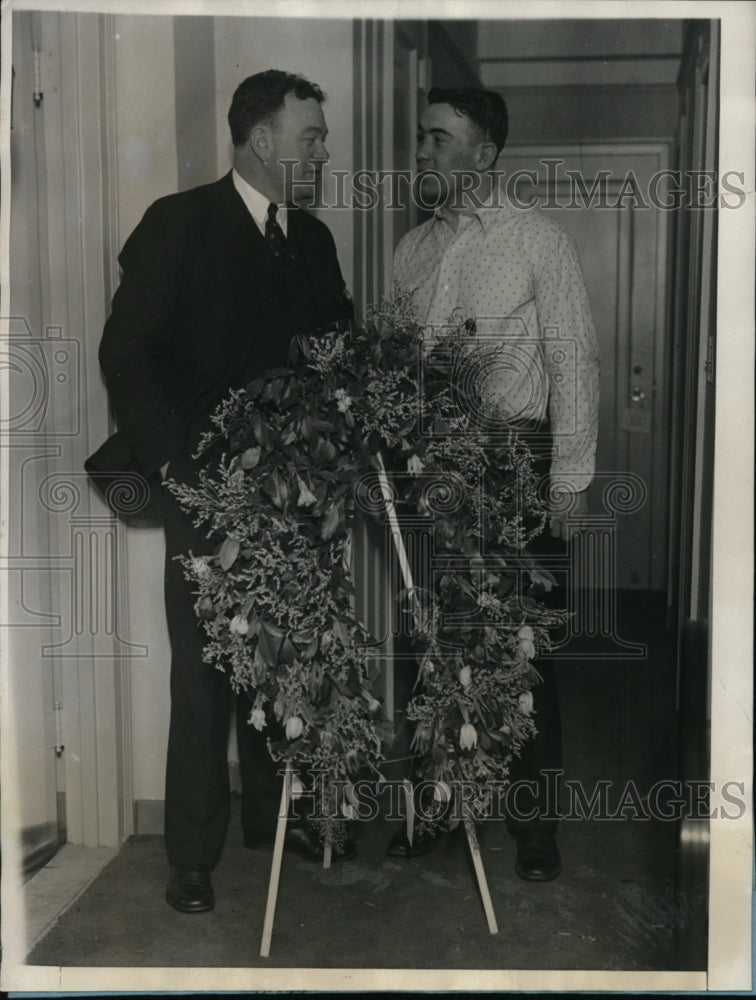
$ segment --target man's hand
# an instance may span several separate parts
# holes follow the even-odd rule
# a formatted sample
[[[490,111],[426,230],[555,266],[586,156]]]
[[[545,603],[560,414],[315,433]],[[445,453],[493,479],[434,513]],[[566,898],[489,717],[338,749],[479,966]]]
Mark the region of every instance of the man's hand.
[[[560,538],[564,541],[568,541],[568,522],[572,521],[573,530],[580,525],[573,523],[588,513],[587,495],[586,491],[577,492],[571,495],[574,499],[572,504],[569,504],[565,492],[554,493],[554,509],[550,516],[550,533],[553,538]],[[572,508],[567,510],[568,506]]]

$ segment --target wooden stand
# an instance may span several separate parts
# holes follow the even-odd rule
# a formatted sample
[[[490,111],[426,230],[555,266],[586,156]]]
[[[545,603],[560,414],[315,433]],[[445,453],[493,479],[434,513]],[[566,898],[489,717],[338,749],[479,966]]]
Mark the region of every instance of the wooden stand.
[[[261,957],[269,957],[273,925],[278,892],[286,826],[291,795],[292,770],[291,765],[287,765],[284,777],[281,800],[275,838],[273,855],[266,906],[262,939],[260,953]]]
[[[481,856],[474,822],[466,810],[464,822],[466,833],[485,913],[490,934],[498,934],[498,928]]]
[[[285,771],[271,867],[260,953],[261,957],[269,957],[274,919],[278,893],[285,836],[292,786],[292,769],[289,763]],[[382,458],[378,455],[378,474],[384,496],[391,533],[396,549],[405,586],[410,594],[414,591],[414,584],[391,493]],[[473,821],[469,814],[465,812],[465,828],[490,934],[498,934],[498,928],[488,887]],[[406,814],[407,836],[409,843],[413,842],[415,813],[412,782],[405,779]],[[332,843],[328,835],[324,847],[323,868],[330,868],[332,861]]]
[[[385,501],[390,528],[400,565],[405,587],[411,593],[414,589],[414,583],[396,512],[391,497],[392,495],[381,454],[377,454],[378,474]],[[464,820],[466,833],[489,930],[492,935],[499,932],[473,821],[466,809]],[[405,779],[404,785],[406,804],[406,820],[407,838],[411,846],[413,839],[415,814],[414,809],[414,799],[412,783]]]

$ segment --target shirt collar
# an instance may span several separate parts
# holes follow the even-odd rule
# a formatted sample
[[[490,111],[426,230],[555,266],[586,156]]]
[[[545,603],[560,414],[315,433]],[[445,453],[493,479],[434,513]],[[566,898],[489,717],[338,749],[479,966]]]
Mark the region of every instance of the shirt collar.
[[[233,181],[236,189],[240,195],[257,226],[264,234],[270,200],[262,194],[245,180],[234,168],[232,172]],[[278,205],[277,219],[282,230],[286,235],[288,211],[286,203]]]
[[[502,185],[499,189],[497,198],[497,192],[493,192],[488,198],[482,200],[481,205],[462,214],[475,218],[483,232],[487,232],[490,228],[502,214],[509,214],[514,208],[507,198]],[[442,206],[435,209],[433,223],[442,222],[447,222],[450,211]]]

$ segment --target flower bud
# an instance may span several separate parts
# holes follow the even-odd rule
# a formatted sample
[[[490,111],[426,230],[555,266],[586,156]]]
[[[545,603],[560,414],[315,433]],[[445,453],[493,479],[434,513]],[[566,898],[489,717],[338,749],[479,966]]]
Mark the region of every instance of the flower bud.
[[[295,715],[289,718],[286,723],[285,732],[287,739],[292,740],[297,739],[302,734],[303,728],[303,724],[301,718]]]
[[[528,639],[521,639],[518,643],[518,649],[526,659],[533,659],[536,653],[534,643]]]
[[[275,716],[279,721],[282,718],[284,709],[283,704],[280,700],[275,700],[273,708]]]
[[[470,668],[467,666],[463,666],[459,672],[459,681],[463,688],[467,688],[470,686],[472,678]]]
[[[215,607],[212,601],[209,597],[205,596],[199,601],[198,610],[199,616],[204,619],[211,619],[216,615]]]
[[[416,476],[423,472],[424,466],[420,458],[416,454],[412,454],[408,460],[407,465],[407,471],[409,475]]]
[[[469,750],[475,748],[477,745],[477,732],[474,726],[471,723],[467,722],[463,724],[460,730],[459,739],[460,747],[464,750]]]
[[[299,477],[297,477],[297,481],[299,489],[299,495],[297,503],[299,507],[303,507],[310,506],[316,503],[317,498],[309,489],[306,483]]]
[[[249,625],[246,617],[237,614],[231,621],[229,627],[231,632],[236,635],[245,636],[249,630]]]
[[[521,712],[526,715],[530,715],[532,713],[534,706],[534,699],[531,691],[527,691],[520,694],[518,700],[518,705]]]
[[[264,710],[261,708],[254,708],[251,713],[249,721],[257,731],[262,731],[266,724],[266,719]]]
[[[530,626],[522,626],[517,633],[517,638],[521,640],[528,640],[533,643],[535,637],[533,630]]]

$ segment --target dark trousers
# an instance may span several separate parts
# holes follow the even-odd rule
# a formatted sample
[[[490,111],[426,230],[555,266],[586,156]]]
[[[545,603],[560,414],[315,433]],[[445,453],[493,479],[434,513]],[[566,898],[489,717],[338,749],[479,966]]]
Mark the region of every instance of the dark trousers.
[[[525,743],[519,755],[513,758],[510,768],[510,783],[523,783],[516,794],[510,792],[510,809],[507,814],[507,826],[512,833],[535,826],[555,831],[557,823],[557,772],[562,770],[562,735],[556,675],[553,660],[540,657],[534,664],[543,681],[533,686],[534,718],[537,730],[535,737]],[[528,550],[532,555],[564,556],[567,545],[560,539],[551,538],[547,524],[543,534],[529,545]],[[539,595],[539,600],[550,607],[563,608],[567,602],[565,587],[567,581],[561,574],[555,573],[559,586],[550,592]]]
[[[233,695],[228,675],[201,660],[206,636],[194,610],[193,585],[185,579],[176,555],[203,555],[213,553],[216,544],[203,536],[167,489],[163,490],[162,498],[166,543],[165,586],[166,614],[172,653],[170,681],[171,707],[166,774],[165,807],[165,845],[171,865],[201,864],[213,867],[219,859],[228,826],[230,806],[230,792],[227,750]],[[253,837],[273,837],[281,792],[281,779],[266,747],[267,737],[278,738],[269,726],[260,733],[247,722],[252,704],[246,695],[238,695],[236,711],[237,734],[242,785],[242,825],[245,833]],[[196,483],[196,468],[188,457],[173,461],[166,476],[182,482]]]

